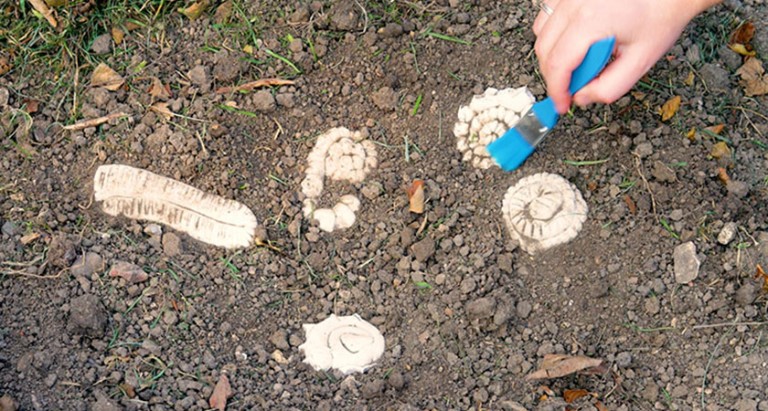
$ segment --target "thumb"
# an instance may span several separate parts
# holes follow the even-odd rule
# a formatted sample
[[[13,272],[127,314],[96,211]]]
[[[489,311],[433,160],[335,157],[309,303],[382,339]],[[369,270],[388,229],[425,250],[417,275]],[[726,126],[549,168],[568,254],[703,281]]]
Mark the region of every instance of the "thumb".
[[[573,99],[575,104],[582,106],[597,102],[606,104],[613,103],[627,93],[634,85],[653,65],[655,61],[647,62],[647,53],[645,53],[636,48],[632,51],[623,53],[606,67],[600,75],[574,95]]]

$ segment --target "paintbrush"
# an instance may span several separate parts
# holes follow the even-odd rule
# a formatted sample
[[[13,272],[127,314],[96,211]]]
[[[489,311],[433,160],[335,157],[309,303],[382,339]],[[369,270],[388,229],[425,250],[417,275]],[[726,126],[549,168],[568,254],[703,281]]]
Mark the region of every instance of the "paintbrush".
[[[551,98],[547,98],[535,104],[525,113],[514,127],[508,130],[505,134],[488,145],[487,150],[496,163],[505,171],[512,171],[519,167],[527,158],[555,125],[559,117]],[[610,37],[594,43],[589,49],[581,64],[573,71],[568,91],[573,95],[596,77],[604,68],[612,54],[615,43],[615,37]]]

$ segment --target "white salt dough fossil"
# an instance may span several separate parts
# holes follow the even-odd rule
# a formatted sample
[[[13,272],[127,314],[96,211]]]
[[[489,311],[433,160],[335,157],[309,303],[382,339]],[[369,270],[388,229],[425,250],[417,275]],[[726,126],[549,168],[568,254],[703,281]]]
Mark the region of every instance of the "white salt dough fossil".
[[[488,144],[500,137],[509,129],[515,126],[521,117],[534,103],[535,99],[525,86],[520,88],[499,90],[490,87],[481,95],[475,95],[468,106],[462,106],[458,112],[458,120],[454,126],[454,134],[457,139],[457,149],[464,154],[462,159],[471,163],[476,168],[486,169],[495,164],[487,151]]]
[[[374,326],[360,318],[358,314],[339,317],[333,315],[317,324],[302,324],[306,335],[306,342],[298,347],[306,356],[304,361],[316,370],[338,369],[345,374],[356,372],[363,372],[374,364],[383,354],[385,347],[385,340],[381,333]]]
[[[228,248],[247,247],[252,242],[257,224],[256,218],[250,209],[238,202],[207,193],[181,182],[145,170],[123,165],[103,165],[97,168],[94,178],[94,192],[96,201],[103,201],[101,207],[104,212],[113,216],[123,215],[129,218],[150,221],[165,224],[185,233],[198,240],[214,245]]]
[[[338,229],[350,228],[356,220],[355,213],[359,210],[360,202],[358,198],[350,194],[342,196],[337,204],[330,208],[317,208],[317,202],[323,190],[325,177],[338,181],[348,181],[352,183],[362,182],[371,170],[378,165],[375,146],[370,140],[365,140],[368,131],[360,131],[352,132],[344,127],[331,129],[318,137],[315,146],[308,156],[308,165],[305,177],[301,184],[302,191],[305,196],[303,211],[305,217],[312,217],[317,221],[320,229],[329,232]]]
[[[504,198],[502,207],[503,215],[513,239],[518,242],[521,248],[531,254],[545,250],[559,244],[565,243],[575,238],[587,216],[587,206],[578,189],[561,176],[547,173],[540,173],[523,178],[515,185],[508,190]]]

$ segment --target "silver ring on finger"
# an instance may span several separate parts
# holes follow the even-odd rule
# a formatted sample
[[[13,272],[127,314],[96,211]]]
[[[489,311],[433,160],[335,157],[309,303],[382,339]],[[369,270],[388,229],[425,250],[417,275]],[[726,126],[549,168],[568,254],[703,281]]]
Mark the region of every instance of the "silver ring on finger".
[[[548,5],[545,2],[541,1],[539,3],[540,10],[549,16],[550,16],[553,14],[554,10]]]

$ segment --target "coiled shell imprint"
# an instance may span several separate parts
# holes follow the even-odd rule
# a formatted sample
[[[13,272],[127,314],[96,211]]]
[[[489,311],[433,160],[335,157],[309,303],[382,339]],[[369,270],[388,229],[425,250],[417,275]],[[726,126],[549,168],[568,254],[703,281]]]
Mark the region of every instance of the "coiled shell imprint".
[[[350,227],[354,224],[360,204],[359,199],[353,195],[349,194],[341,196],[339,202],[331,208],[317,208],[317,202],[323,190],[325,177],[338,181],[348,181],[352,183],[360,183],[378,163],[376,155],[375,145],[369,140],[365,140],[368,131],[360,131],[352,132],[345,128],[341,127],[331,129],[318,137],[315,146],[308,156],[308,165],[305,178],[301,184],[302,192],[305,196],[303,211],[305,217],[315,219],[320,229],[329,232]]]
[[[561,176],[547,173],[540,173],[523,178],[515,185],[508,190],[504,198],[502,207],[503,215],[511,236],[524,250],[531,254],[565,243],[575,238],[587,216],[587,205],[578,189]]]
[[[481,95],[475,95],[468,106],[462,106],[458,112],[458,120],[454,126],[454,134],[457,139],[457,149],[463,153],[462,160],[469,162],[476,168],[486,169],[495,164],[486,149],[489,144],[503,135],[506,131],[515,126],[521,117],[534,103],[535,99],[525,86],[520,88],[499,90],[490,87]]]
[[[299,346],[299,350],[303,351],[306,357],[304,362],[310,365],[317,370],[337,369],[346,374],[354,372],[363,372],[374,364],[383,354],[385,347],[384,337],[374,326],[363,320],[357,315],[339,317],[333,315],[318,324],[303,324],[307,342]]]

